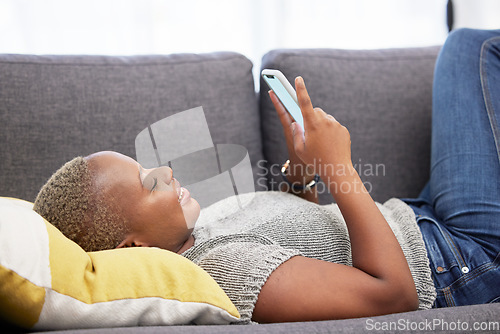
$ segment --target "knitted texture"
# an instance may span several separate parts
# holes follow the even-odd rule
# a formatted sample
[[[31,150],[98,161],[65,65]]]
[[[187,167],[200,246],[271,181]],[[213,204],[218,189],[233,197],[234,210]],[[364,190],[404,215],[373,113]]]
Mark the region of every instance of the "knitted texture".
[[[239,311],[243,322],[249,322],[260,291],[270,274],[282,263],[294,256],[301,255],[326,261],[348,265],[352,265],[351,250],[347,228],[338,207],[334,204],[322,206],[306,201],[288,193],[278,192],[258,192],[250,203],[242,209],[236,210],[229,200],[223,200],[212,205],[202,211],[194,231],[195,242],[194,246],[182,254],[200,266],[210,274],[227,294]],[[407,260],[415,283],[419,298],[419,309],[431,308],[436,295],[424,243],[411,208],[398,199],[391,199],[383,205],[377,204],[393,231],[399,242]]]

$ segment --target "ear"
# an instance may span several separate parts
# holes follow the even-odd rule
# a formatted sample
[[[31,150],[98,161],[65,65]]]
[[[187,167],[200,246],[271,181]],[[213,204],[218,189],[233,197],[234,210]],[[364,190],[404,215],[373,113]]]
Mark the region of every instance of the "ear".
[[[145,243],[140,241],[134,236],[129,234],[116,248],[136,247],[147,247],[149,246]]]

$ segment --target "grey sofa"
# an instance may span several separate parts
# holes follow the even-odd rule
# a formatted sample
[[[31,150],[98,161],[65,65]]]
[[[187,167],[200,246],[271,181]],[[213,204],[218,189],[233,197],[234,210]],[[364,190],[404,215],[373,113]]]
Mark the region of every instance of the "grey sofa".
[[[134,141],[138,133],[149,125],[175,113],[202,105],[214,144],[240,144],[248,150],[257,191],[271,190],[279,179],[278,167],[288,158],[281,127],[270,102],[264,82],[260,82],[261,90],[256,95],[251,62],[241,54],[225,52],[207,54],[187,54],[129,57],[0,55],[0,196],[16,197],[32,201],[41,186],[54,170],[75,156],[103,150],[112,150],[135,157]],[[416,197],[429,176],[432,77],[439,46],[407,49],[375,50],[274,50],[264,56],[261,67],[279,69],[291,80],[302,74],[308,87],[313,103],[333,115],[351,131],[353,162],[375,200],[382,202],[391,197]],[[248,332],[263,333],[358,332],[382,329],[390,325],[393,332],[401,330],[452,330],[457,323],[466,323],[470,331],[474,323],[500,320],[500,304],[491,304],[411,312],[371,318],[315,322],[240,326],[182,326],[78,330],[73,332],[206,333]],[[331,202],[331,196],[319,187],[322,203]]]

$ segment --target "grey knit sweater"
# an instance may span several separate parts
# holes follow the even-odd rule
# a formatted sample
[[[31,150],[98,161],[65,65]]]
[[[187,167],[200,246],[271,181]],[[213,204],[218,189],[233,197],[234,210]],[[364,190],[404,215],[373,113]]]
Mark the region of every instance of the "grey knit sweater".
[[[203,210],[193,232],[196,244],[181,255],[196,263],[209,273],[226,293],[240,312],[242,322],[249,322],[259,293],[270,274],[282,263],[294,256],[299,255],[352,266],[350,243],[346,226],[339,209],[335,204],[320,206],[284,192],[260,192],[253,194],[240,195],[243,203],[247,200],[249,204],[238,210],[233,197],[216,203]],[[391,199],[383,205],[377,204],[391,227],[400,244],[405,255],[415,282],[419,298],[419,309],[431,308],[436,295],[424,243],[412,210],[403,202],[397,199]]]

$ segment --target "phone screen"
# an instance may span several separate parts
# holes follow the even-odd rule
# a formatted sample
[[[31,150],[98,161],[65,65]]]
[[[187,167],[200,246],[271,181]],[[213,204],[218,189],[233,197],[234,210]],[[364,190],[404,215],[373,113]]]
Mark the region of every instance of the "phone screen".
[[[302,128],[304,131],[304,126],[303,117],[300,109],[298,105],[283,85],[278,78],[273,75],[264,74],[263,77],[266,82],[269,86],[274,92],[277,96],[281,102],[293,118]]]

